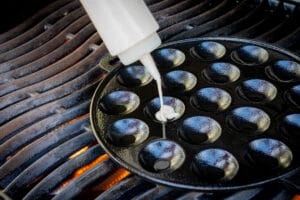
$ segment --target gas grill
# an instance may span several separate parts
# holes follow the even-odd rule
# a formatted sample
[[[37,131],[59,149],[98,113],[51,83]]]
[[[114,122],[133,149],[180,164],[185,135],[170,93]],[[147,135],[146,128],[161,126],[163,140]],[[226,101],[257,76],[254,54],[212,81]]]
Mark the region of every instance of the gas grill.
[[[271,184],[262,187],[233,192],[204,193],[174,189],[148,182],[115,164],[98,144],[92,132],[89,120],[89,108],[93,93],[101,80],[108,72],[100,66],[101,61],[108,56],[108,52],[78,0],[35,1],[31,0],[15,10],[12,14],[1,17],[0,52],[0,190],[13,199],[148,199],[231,199],[300,199],[300,196],[278,184]],[[160,25],[159,33],[164,43],[190,38],[224,36],[252,39],[269,43],[287,49],[300,56],[300,1],[252,0],[145,0]],[[2,9],[4,14],[14,8],[13,3],[3,3]],[[119,61],[112,59],[113,64]]]

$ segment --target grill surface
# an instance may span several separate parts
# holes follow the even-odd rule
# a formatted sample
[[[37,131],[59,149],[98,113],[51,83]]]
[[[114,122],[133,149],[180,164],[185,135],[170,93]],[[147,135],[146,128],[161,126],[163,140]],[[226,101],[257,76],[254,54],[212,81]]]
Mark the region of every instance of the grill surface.
[[[280,186],[276,185],[233,193],[221,193],[207,194],[175,190],[146,182],[113,164],[97,143],[91,131],[88,116],[90,101],[95,88],[106,72],[98,66],[99,60],[105,56],[107,52],[101,40],[78,1],[66,0],[56,0],[27,20],[9,31],[0,35],[0,187],[10,196],[15,199],[47,199],[51,198],[60,199],[68,199],[72,198],[83,199],[128,199],[132,198],[141,199],[216,199],[249,199],[253,198],[268,199],[290,199],[294,195]],[[161,25],[159,33],[164,42],[172,41],[194,37],[211,36],[235,36],[260,40],[274,44],[300,54],[300,6],[289,5],[285,3],[271,4],[265,1],[193,0],[145,0]]]

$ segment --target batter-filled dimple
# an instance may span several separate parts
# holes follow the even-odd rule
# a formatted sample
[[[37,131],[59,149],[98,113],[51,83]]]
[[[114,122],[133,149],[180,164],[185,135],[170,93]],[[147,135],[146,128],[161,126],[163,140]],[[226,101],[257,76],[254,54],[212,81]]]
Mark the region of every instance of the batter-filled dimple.
[[[177,118],[181,115],[177,113],[176,113],[173,107],[166,105],[162,105],[164,106],[161,106],[160,110],[155,114],[155,118],[159,121],[163,122],[167,122],[168,120],[172,120]]]

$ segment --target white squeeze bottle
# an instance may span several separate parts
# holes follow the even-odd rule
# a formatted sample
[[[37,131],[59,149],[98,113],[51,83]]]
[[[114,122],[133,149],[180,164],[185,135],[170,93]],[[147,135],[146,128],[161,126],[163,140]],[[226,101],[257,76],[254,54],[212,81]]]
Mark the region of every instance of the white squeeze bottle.
[[[157,83],[160,98],[161,108],[157,118],[161,121],[166,122],[168,118],[173,118],[175,113],[172,107],[163,105],[162,99],[161,78],[160,74],[150,53],[161,44],[161,40],[157,32],[159,26],[146,5],[143,0],[80,0],[110,53],[113,56],[118,56],[121,62],[125,65],[131,64],[139,60],[147,69]]]

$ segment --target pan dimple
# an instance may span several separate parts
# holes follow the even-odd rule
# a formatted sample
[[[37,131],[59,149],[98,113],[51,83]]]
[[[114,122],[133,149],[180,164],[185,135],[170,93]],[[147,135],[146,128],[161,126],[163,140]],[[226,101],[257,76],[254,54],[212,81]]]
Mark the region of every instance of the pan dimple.
[[[300,114],[298,113],[296,114],[291,114],[286,116],[283,121],[281,125],[282,128],[285,134],[289,137],[291,137],[299,140],[300,138]]]
[[[117,146],[124,146],[135,145],[139,144],[143,142],[148,138],[149,134],[149,129],[148,125],[144,122],[138,119],[133,118],[130,118],[126,119],[122,119],[115,122],[109,127],[107,136],[111,143]]]
[[[195,55],[199,58],[203,60],[207,60],[211,61],[216,60],[221,58],[225,55],[226,51],[226,48],[221,44],[217,42],[209,41],[204,41],[197,45],[192,49],[193,54]]]
[[[237,174],[239,170],[239,164],[235,157],[230,153],[229,152],[222,149],[205,149],[207,150],[200,151],[195,157],[193,162],[192,167],[196,174],[201,178],[205,178],[205,180],[210,181],[228,181],[234,178]]]
[[[270,118],[267,113],[266,114],[263,110],[253,107],[241,107],[233,110],[229,115],[227,120],[230,126],[234,129],[238,131],[242,131],[248,133],[261,133],[266,131],[269,127],[271,122]]]
[[[267,62],[269,58],[269,54],[268,51],[261,47],[252,45],[245,45],[247,46],[243,46],[236,50],[232,53],[232,59],[236,62],[243,65],[247,65],[252,66],[259,65],[263,64]]]
[[[259,79],[253,79],[245,81],[241,84],[240,91],[240,92],[245,98],[254,102],[264,102],[271,101],[275,98],[277,94],[277,90],[275,86],[271,83],[267,81]]]
[[[117,79],[119,82],[121,84],[127,87],[138,87],[146,85],[152,81],[153,79],[151,75],[144,66],[129,66],[121,69],[117,77]]]
[[[213,112],[226,110],[230,105],[232,100],[230,94],[224,90],[217,88],[211,87],[207,87],[209,88],[203,88],[199,90],[194,94],[192,95],[191,100],[192,105],[196,107],[197,109],[207,111]]]
[[[164,87],[168,90],[172,92],[181,93],[186,92],[191,90],[195,87],[197,83],[197,79],[195,75],[187,71],[177,70],[176,71],[172,71],[164,75],[163,79],[164,85]]]
[[[183,102],[177,98],[173,97],[165,96],[163,98],[164,105],[166,105],[172,107],[175,112],[176,116],[174,118],[170,119],[168,119],[168,122],[171,122],[177,120],[184,114],[185,110],[185,106]],[[145,110],[146,115],[150,117],[153,121],[159,122],[155,115],[160,109],[160,101],[158,97],[153,99],[146,105]]]
[[[209,117],[201,116],[196,116],[185,119],[180,126],[178,131],[180,136],[186,141],[189,143],[193,144],[212,143],[216,141],[221,135],[222,129],[218,122],[213,119]]]
[[[159,68],[164,69],[168,69],[172,68],[177,67],[183,64],[185,60],[185,55],[182,51],[175,49],[169,48],[165,48],[167,49],[162,49],[154,51],[152,54],[155,61],[158,67]]]
[[[288,146],[286,145],[282,142],[274,139],[266,138],[260,138],[262,139],[257,139],[249,143],[247,156],[250,161],[251,162],[256,165],[266,167],[268,167],[264,169],[282,168],[286,168],[289,167],[292,161],[293,157],[292,153]]]
[[[270,66],[267,71],[270,76],[279,81],[284,82],[291,82],[300,80],[300,64],[296,62],[289,60],[279,60]]]
[[[292,103],[297,106],[300,106],[300,85],[297,85],[293,87],[289,90],[288,95],[289,93],[289,98]]]
[[[102,97],[100,104],[101,109],[108,114],[118,115],[119,114],[127,114],[132,112],[138,107],[140,103],[140,99],[139,98],[135,93],[128,91],[114,91]]]
[[[235,82],[235,81],[239,79],[240,75],[240,70],[234,65],[229,63],[219,62],[218,63],[214,63],[208,67],[203,71],[204,76],[211,82],[222,84]]]
[[[149,143],[143,148],[139,154],[139,158],[140,162],[146,170],[153,172],[171,172],[179,168],[184,163],[185,159],[185,153],[181,146],[178,144],[172,141],[166,140],[157,140]]]

